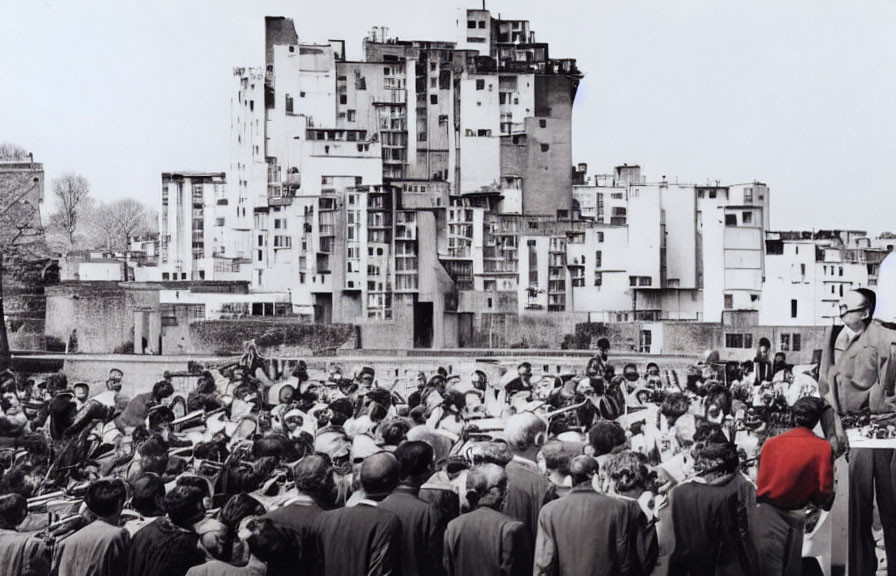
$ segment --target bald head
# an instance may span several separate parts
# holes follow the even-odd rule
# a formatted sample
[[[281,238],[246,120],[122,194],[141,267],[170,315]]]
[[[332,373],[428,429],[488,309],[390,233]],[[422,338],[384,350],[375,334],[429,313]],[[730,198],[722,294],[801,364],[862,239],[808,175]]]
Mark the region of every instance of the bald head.
[[[489,507],[499,509],[503,503],[507,482],[507,475],[505,469],[495,464],[489,464],[478,465],[468,473],[466,482],[467,492],[467,498],[474,507]]]
[[[505,426],[504,435],[505,440],[512,450],[516,452],[523,452],[533,447],[539,447],[545,440],[544,436],[547,430],[547,426],[545,422],[532,412],[525,412],[511,416],[508,420]]]
[[[360,476],[361,485],[368,497],[372,499],[382,499],[389,495],[398,485],[400,480],[401,467],[399,461],[389,452],[379,452],[366,458],[361,465]]]
[[[596,459],[590,456],[585,455],[581,455],[572,459],[569,465],[569,472],[573,485],[578,485],[584,483],[589,483],[599,470],[599,465]]]

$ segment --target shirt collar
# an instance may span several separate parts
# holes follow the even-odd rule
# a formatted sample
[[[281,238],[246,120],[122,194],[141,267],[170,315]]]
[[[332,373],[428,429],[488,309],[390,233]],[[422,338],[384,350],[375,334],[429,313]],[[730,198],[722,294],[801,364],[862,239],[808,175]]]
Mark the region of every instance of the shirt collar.
[[[356,503],[359,505],[364,505],[376,508],[377,506],[378,508],[378,502],[375,501],[367,498],[362,498]]]
[[[538,465],[531,460],[515,455],[514,454],[512,461],[525,466],[530,467],[538,471]]]

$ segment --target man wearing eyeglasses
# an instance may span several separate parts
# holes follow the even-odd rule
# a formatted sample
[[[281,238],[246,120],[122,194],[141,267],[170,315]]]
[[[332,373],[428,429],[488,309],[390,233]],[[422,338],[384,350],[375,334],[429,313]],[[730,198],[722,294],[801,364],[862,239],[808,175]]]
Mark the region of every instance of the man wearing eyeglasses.
[[[821,423],[837,457],[849,450],[846,433],[841,419],[867,414],[896,413],[896,399],[893,392],[894,376],[890,350],[896,341],[896,332],[873,320],[876,303],[876,293],[864,287],[847,293],[838,308],[843,326],[833,327],[828,334],[820,365],[819,389],[833,409],[825,412]],[[896,449],[855,449],[849,453],[849,549],[848,558],[850,575],[874,575],[877,568],[874,538],[872,534],[873,504],[876,495],[889,565],[888,574],[896,574],[896,478],[890,468]]]

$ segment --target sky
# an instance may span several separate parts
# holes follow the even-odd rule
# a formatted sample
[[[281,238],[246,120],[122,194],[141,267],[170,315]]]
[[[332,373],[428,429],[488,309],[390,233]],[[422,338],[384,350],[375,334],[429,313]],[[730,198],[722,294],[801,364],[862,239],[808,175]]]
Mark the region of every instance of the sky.
[[[550,43],[551,57],[574,57],[585,74],[576,97],[573,115],[573,163],[588,162],[590,173],[608,173],[618,163],[640,164],[648,180],[737,183],[759,180],[770,186],[772,229],[850,228],[878,232],[895,229],[896,199],[887,166],[896,155],[896,34],[896,2],[869,0],[857,3],[828,0],[612,0],[571,1],[487,0],[487,8],[505,18],[528,19],[538,41]],[[228,171],[230,160],[230,106],[233,66],[264,66],[264,15],[293,17],[301,41],[346,40],[349,59],[362,59],[361,40],[372,26],[386,26],[398,38],[457,40],[457,20],[464,24],[464,8],[481,8],[481,2],[403,0],[371,1],[135,0],[0,0],[0,141],[19,143],[43,162],[48,180],[70,170],[87,176],[94,197],[106,201],[129,195],[157,208],[161,172],[183,170]]]

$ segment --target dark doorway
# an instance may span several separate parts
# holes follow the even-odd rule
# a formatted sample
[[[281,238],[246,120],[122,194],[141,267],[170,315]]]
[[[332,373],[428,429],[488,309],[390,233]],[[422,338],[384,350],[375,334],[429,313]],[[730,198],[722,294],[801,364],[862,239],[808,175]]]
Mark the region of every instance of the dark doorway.
[[[332,296],[329,294],[314,294],[314,301],[313,309],[314,313],[314,322],[320,324],[328,324],[332,323]]]
[[[414,348],[431,348],[433,339],[433,302],[416,302],[414,305]]]

